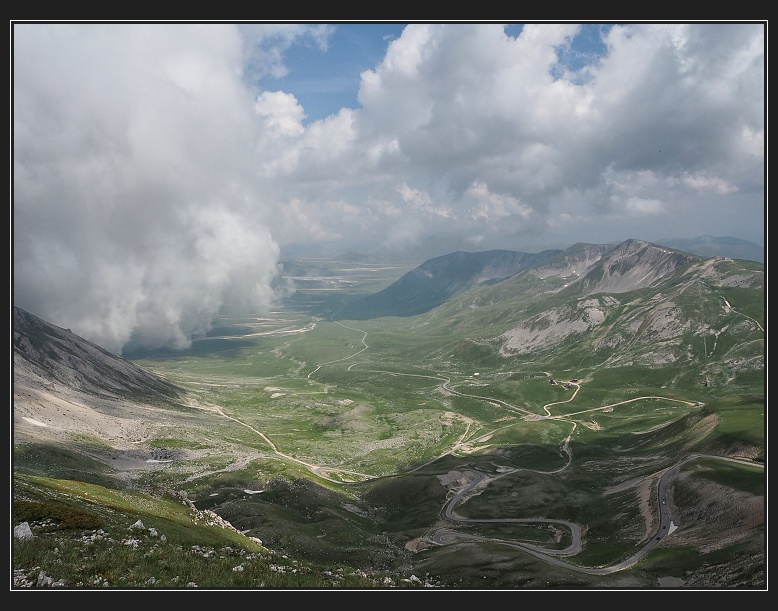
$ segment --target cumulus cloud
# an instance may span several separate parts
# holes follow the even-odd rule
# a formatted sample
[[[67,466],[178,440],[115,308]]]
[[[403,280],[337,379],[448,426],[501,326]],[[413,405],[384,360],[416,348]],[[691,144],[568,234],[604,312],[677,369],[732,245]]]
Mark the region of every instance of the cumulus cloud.
[[[389,44],[382,61],[361,73],[355,105],[307,123],[306,110],[291,90],[262,87],[264,77],[290,74],[285,56],[297,44],[328,54],[340,24],[15,24],[13,32],[14,303],[116,351],[129,343],[184,346],[225,308],[257,309],[273,303],[272,281],[282,249],[295,244],[320,244],[337,253],[359,245],[404,244],[439,231],[458,231],[486,249],[502,237],[597,242],[665,235],[669,226],[687,235],[734,235],[751,239],[764,233],[764,26],[744,23],[631,24],[602,27],[598,51],[577,52],[580,24],[526,24],[516,36],[500,24],[410,24]]]
[[[554,208],[564,201],[575,207],[574,215],[601,215],[598,223],[607,223],[609,214],[622,215],[629,200],[656,200],[674,209],[681,199],[692,207],[718,207],[712,218],[728,217],[747,232],[746,222],[738,219],[738,208],[747,200],[751,218],[759,216],[763,186],[764,37],[759,24],[673,24],[613,26],[604,37],[606,54],[574,71],[559,64],[580,26],[573,24],[530,24],[516,37],[508,36],[499,24],[413,24],[390,45],[383,63],[363,74],[359,98],[362,105],[354,114],[355,146],[371,152],[369,162],[357,161],[361,176],[379,178],[382,171],[403,173],[408,188],[423,192],[450,211],[446,218],[458,220],[464,232],[472,229],[464,221],[489,218],[484,199],[474,204],[474,185],[482,185],[493,195],[518,203],[511,217],[516,222],[491,226],[493,234],[508,226],[535,233],[555,214],[571,212]],[[727,200],[709,199],[712,191],[699,180],[704,176],[706,183],[720,185],[716,193],[750,193],[749,197]],[[682,175],[698,179],[684,181],[685,191],[678,193]],[[529,215],[538,222],[523,223]]]
[[[255,111],[258,116],[266,119],[265,124],[271,134],[275,132],[279,136],[297,136],[305,132],[302,122],[305,117],[304,109],[298,104],[296,98],[291,94],[278,91],[274,92],[266,91],[259,95],[255,104]]]
[[[257,125],[253,103],[240,79],[241,40],[235,27],[206,26],[118,25],[107,26],[35,25],[14,28],[14,302],[53,322],[60,323],[117,353],[131,340],[150,345],[187,346],[193,333],[207,331],[214,315],[225,305],[247,309],[267,307],[271,300],[269,282],[274,275],[280,250],[262,219],[269,206],[252,165],[252,131]]]

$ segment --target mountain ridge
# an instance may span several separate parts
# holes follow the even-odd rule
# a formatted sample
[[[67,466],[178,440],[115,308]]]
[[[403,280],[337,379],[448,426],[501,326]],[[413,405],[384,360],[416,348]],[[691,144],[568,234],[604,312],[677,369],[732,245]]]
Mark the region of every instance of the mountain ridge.
[[[357,319],[387,316],[411,316],[427,312],[455,296],[474,287],[502,281],[559,253],[554,249],[534,254],[503,250],[492,250],[473,253],[461,251],[429,259],[404,275],[388,287],[378,292],[361,298],[345,306],[337,313],[337,317]]]
[[[542,280],[554,276],[568,279],[567,284],[577,282],[591,293],[600,292],[626,292],[647,286],[679,267],[702,258],[637,239],[629,239],[617,244],[597,244],[577,243],[564,250],[551,249],[537,253],[526,253],[518,251],[495,250],[472,253],[461,251],[429,259],[384,289],[351,302],[336,313],[338,319],[363,319],[387,316],[412,316],[425,313],[469,290],[502,282],[521,273],[534,274]]]
[[[740,372],[764,366],[764,331],[759,323],[763,310],[764,273],[762,264],[717,257],[708,259],[634,239],[613,246],[579,244],[503,282],[458,297],[419,317],[416,326],[438,325],[453,334],[468,333],[473,341],[496,350],[502,358],[533,357],[553,362],[556,353],[579,356],[582,361],[612,366],[640,366],[652,368],[696,362],[698,380],[731,378]],[[731,293],[744,302],[733,308],[726,298]],[[741,341],[721,341],[737,331]]]

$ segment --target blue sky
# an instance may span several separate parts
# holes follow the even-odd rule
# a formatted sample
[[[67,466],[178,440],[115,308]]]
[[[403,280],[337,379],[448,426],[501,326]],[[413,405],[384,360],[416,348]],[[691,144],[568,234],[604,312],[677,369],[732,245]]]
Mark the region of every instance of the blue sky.
[[[276,77],[268,74],[258,81],[263,88],[284,90],[293,93],[306,111],[305,123],[323,119],[345,107],[359,108],[358,95],[361,73],[378,65],[385,55],[389,43],[400,36],[407,23],[332,23],[325,49],[310,40],[293,46],[286,51],[284,63],[288,71],[285,75]],[[572,40],[569,46],[559,49],[559,61],[570,70],[579,70],[585,65],[596,62],[607,51],[601,38],[612,26],[608,24],[583,24],[580,31]],[[505,34],[514,37],[520,36],[523,24],[505,24]]]
[[[405,23],[363,23],[358,24],[331,24],[332,32],[325,50],[310,42],[290,47],[284,59],[289,72],[285,76],[276,78],[269,76],[261,80],[262,88],[283,90],[293,93],[306,110],[306,123],[324,118],[339,111],[343,107],[358,108],[357,94],[359,89],[361,72],[376,66],[383,58],[390,42],[401,35]]]
[[[137,344],[184,346],[221,311],[258,311],[273,307],[279,260],[295,252],[326,257],[349,251],[408,250],[439,235],[457,238],[456,248],[476,251],[500,248],[529,251],[574,244],[723,235],[765,244],[766,22],[732,22],[583,24],[567,22],[513,24],[483,23],[27,23],[12,23],[13,167],[13,303],[116,352],[132,338]]]

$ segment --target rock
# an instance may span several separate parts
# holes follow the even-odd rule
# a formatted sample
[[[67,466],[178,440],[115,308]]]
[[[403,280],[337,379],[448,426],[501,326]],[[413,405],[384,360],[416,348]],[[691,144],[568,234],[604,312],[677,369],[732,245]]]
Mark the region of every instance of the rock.
[[[45,572],[41,571],[38,576],[36,587],[38,588],[51,587],[54,582],[53,578],[47,576]]]
[[[25,521],[14,528],[14,538],[18,540],[23,541],[32,540],[34,536],[28,523]]]

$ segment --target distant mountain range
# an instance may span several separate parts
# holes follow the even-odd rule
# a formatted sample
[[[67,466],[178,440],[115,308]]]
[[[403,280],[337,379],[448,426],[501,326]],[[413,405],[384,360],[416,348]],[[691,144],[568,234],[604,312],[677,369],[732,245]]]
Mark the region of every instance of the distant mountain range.
[[[656,243],[701,256],[708,257],[722,256],[737,259],[749,260],[763,263],[765,261],[766,249],[759,245],[749,241],[731,237],[700,236],[692,239],[658,239]]]
[[[756,312],[763,313],[764,273],[762,263],[718,257],[706,257],[638,240],[627,240],[619,244],[576,244],[567,249],[528,253],[498,250],[471,253],[460,251],[427,260],[379,292],[331,304],[333,320],[360,320],[390,316],[405,317],[425,315],[451,326],[477,328],[486,322],[500,338],[502,353],[553,350],[567,338],[587,331],[587,342],[615,347],[620,342],[642,345],[648,330],[670,343],[661,344],[663,349],[682,335],[718,335],[713,318],[732,314],[722,291],[739,290]],[[13,316],[15,384],[45,389],[48,379],[74,390],[108,398],[134,398],[138,400],[176,400],[183,391],[70,332],[14,306]],[[607,337],[591,339],[607,329]],[[644,347],[647,352],[657,349],[657,345]],[[707,312],[701,317],[691,308]]]
[[[726,291],[738,290],[758,319],[763,311],[764,271],[761,263],[717,257],[709,258],[637,240],[628,240],[619,244],[577,244],[567,249],[528,253],[500,250],[471,253],[460,251],[428,260],[382,290],[372,294],[331,302],[331,317],[338,320],[420,316],[451,327],[473,329],[474,335],[485,323],[502,353],[513,354],[529,351],[549,354],[585,332],[586,348],[573,344],[565,350],[586,350],[590,355],[609,348],[632,346],[623,362],[636,358],[646,362],[664,358],[678,358],[678,345],[696,343],[695,337],[711,336],[712,345],[728,323],[715,323],[715,319],[732,315],[725,298]],[[119,359],[74,334],[14,306],[14,383],[41,389],[51,380],[80,392],[108,398],[133,397],[141,401],[176,399],[181,391],[126,360]],[[743,348],[738,342],[731,349]]]
[[[464,235],[452,233],[426,236],[417,242],[395,246],[364,247],[346,252],[332,252],[328,255],[346,261],[398,262],[409,263],[424,261],[458,251],[470,252],[492,250],[505,250],[535,253],[551,250],[563,250],[569,247],[570,243],[531,244],[516,238],[511,239],[505,238],[492,243],[486,248]],[[668,247],[705,257],[725,257],[764,262],[766,253],[765,247],[751,241],[732,237],[706,235],[693,238],[670,238],[648,239],[652,243]],[[324,256],[311,245],[301,245],[287,248],[283,257],[289,259]]]

